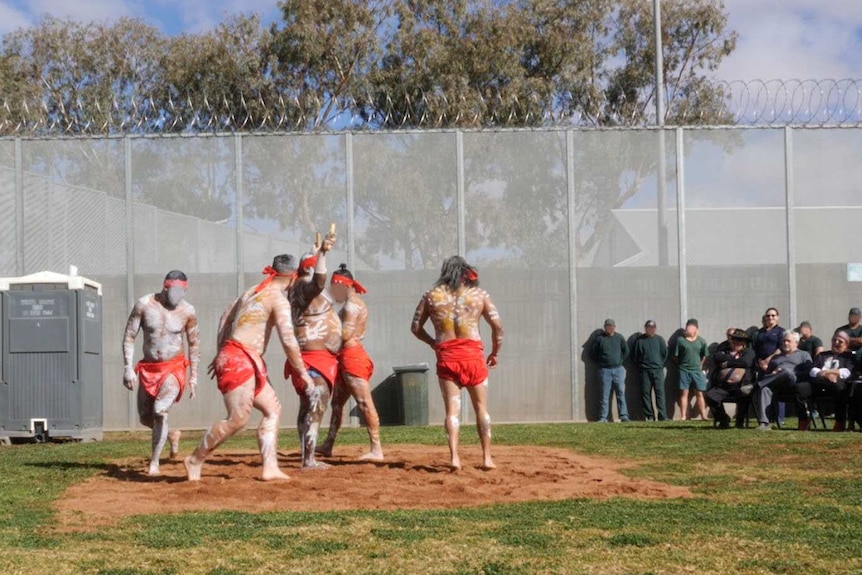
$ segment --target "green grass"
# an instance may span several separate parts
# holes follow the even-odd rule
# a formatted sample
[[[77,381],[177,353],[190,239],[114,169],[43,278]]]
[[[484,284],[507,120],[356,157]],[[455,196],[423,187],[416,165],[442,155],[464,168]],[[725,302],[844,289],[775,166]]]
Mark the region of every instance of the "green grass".
[[[622,470],[627,475],[691,487],[696,498],[648,502],[621,498],[521,503],[455,510],[269,513],[207,512],[131,517],[112,526],[85,533],[62,533],[52,528],[52,504],[67,487],[106,470],[118,460],[142,456],[148,444],[144,435],[121,435],[96,444],[27,445],[0,448],[0,575],[32,573],[114,575],[220,575],[324,572],[328,574],[433,573],[437,574],[614,573],[664,573],[862,573],[862,434],[777,432],[762,434],[747,430],[714,431],[701,422],[616,425],[577,424],[496,426],[495,444],[555,446],[632,463]],[[382,435],[386,444],[407,443],[441,444],[444,437],[440,428],[385,428]],[[360,445],[367,440],[362,430],[345,430],[341,441]],[[255,448],[253,435],[230,440],[233,447]],[[475,433],[464,427],[463,443],[475,443]],[[281,444],[289,446],[294,434],[286,431]],[[194,439],[187,439],[183,447],[190,450]]]

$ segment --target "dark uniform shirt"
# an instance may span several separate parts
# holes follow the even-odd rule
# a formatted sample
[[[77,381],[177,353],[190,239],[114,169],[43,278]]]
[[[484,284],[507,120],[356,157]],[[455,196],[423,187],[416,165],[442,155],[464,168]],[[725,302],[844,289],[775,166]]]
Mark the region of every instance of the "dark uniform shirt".
[[[652,369],[660,369],[664,367],[668,356],[668,350],[667,345],[662,336],[658,335],[648,336],[644,333],[634,342],[632,353],[633,359],[638,368],[643,370]]]
[[[620,367],[628,356],[628,346],[624,337],[620,333],[615,333],[610,336],[603,332],[597,336],[593,344],[592,352],[594,357],[599,363],[602,368],[613,368]]]

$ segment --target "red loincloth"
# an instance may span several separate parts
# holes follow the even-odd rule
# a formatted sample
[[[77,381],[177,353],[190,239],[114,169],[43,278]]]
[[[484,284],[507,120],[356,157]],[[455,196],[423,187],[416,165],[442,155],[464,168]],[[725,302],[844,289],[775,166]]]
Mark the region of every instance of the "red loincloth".
[[[228,340],[219,351],[214,363],[215,373],[217,379],[218,387],[222,394],[226,394],[242,385],[254,376],[255,386],[254,394],[255,398],[263,390],[268,383],[266,365],[262,357],[255,351],[234,340]]]
[[[487,380],[488,376],[488,370],[484,354],[484,347],[481,341],[466,339],[453,339],[440,343],[436,346],[437,366],[437,374],[439,378],[450,380],[461,386],[469,387],[476,386]]]
[[[374,365],[363,346],[361,344],[346,348],[342,348],[338,355],[339,367],[342,372],[365,381],[369,381],[373,373]]]
[[[324,349],[322,350],[305,350],[301,351],[304,364],[307,370],[315,370],[325,379],[331,391],[338,375],[338,356]],[[288,359],[285,363],[284,375],[285,379],[292,379],[292,383],[298,395],[304,395],[305,391],[305,385],[300,376],[293,368]]]
[[[172,359],[161,362],[147,362],[141,361],[135,367],[135,373],[138,375],[139,383],[151,398],[157,398],[160,390],[168,376],[173,375],[179,384],[180,390],[175,402],[179,402],[182,396],[186,381],[187,369],[189,365],[189,360],[183,355],[179,355]]]

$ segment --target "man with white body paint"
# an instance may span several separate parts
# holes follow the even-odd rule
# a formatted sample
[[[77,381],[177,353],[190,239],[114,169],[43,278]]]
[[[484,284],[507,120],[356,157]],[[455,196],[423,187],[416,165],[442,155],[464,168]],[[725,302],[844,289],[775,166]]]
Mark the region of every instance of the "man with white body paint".
[[[200,481],[202,465],[208,455],[228,438],[246,427],[253,407],[261,411],[263,415],[257,435],[262,461],[262,479],[266,481],[289,479],[277,466],[277,435],[281,405],[269,381],[263,358],[273,327],[277,330],[284,351],[310,394],[314,384],[304,367],[293,328],[290,305],[285,295],[287,290],[295,278],[295,257],[286,254],[275,257],[272,265],[264,269],[266,279],[240,296],[221,317],[218,334],[218,354],[210,365],[210,374],[215,375],[227,410],[227,418],[209,428],[193,454],[184,460],[189,481]]]
[[[488,367],[494,368],[497,364],[497,356],[502,345],[503,329],[500,316],[488,293],[480,288],[476,269],[459,256],[452,256],[444,261],[439,278],[434,287],[423,295],[416,309],[411,328],[413,334],[434,349],[437,357],[437,373],[446,409],[445,427],[448,439],[452,470],[461,470],[461,463],[458,453],[460,401],[460,387],[466,388],[470,396],[477,419],[477,428],[483,452],[483,470],[495,469],[490,453],[491,425],[487,407]],[[492,329],[492,352],[485,358],[478,322],[483,316]],[[431,336],[423,326],[430,319],[435,329],[435,337]]]
[[[290,378],[300,398],[300,406],[297,422],[303,470],[325,470],[330,466],[315,459],[319,429],[338,375],[338,354],[342,345],[341,321],[333,306],[331,296],[324,291],[326,286],[326,254],[334,246],[336,237],[333,224],[324,240],[315,244],[314,250],[301,259],[297,278],[288,292],[298,342],[300,347],[303,364],[313,382],[313,388],[306,393],[304,384],[291,363],[285,363],[285,379]]]
[[[190,366],[190,398],[194,397],[198,376],[199,354],[199,334],[195,308],[184,300],[188,286],[187,276],[181,271],[173,270],[166,275],[161,292],[147,295],[137,301],[129,317],[124,334],[123,345],[124,372],[123,383],[130,391],[139,383],[137,401],[139,417],[142,424],[152,429],[152,452],[147,475],[159,476],[159,458],[166,442],[170,438],[170,457],[175,458],[179,448],[180,430],[168,432],[168,413],[172,405],[181,399],[186,383],[187,370]],[[133,367],[133,360],[136,337],[142,329],[144,333],[143,344],[143,359]],[[188,344],[188,359],[185,355],[183,333]]]
[[[365,335],[368,318],[368,310],[366,304],[358,295],[367,293],[364,286],[355,279],[344,263],[333,273],[329,289],[335,301],[344,305],[339,314],[342,325],[342,348],[339,354],[339,375],[332,397],[332,412],[328,436],[323,445],[318,448],[318,452],[325,456],[331,456],[338,432],[342,423],[344,406],[350,396],[354,397],[366,423],[370,442],[369,452],[360,457],[361,461],[382,462],[384,458],[379,435],[379,417],[372,398],[369,382],[373,373],[374,365],[361,342]]]

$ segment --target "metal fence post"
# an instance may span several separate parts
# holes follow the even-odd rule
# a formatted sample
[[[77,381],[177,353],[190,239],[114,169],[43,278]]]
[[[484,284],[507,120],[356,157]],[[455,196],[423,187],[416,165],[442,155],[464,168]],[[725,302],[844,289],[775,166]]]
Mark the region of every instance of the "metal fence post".
[[[677,189],[677,217],[678,239],[679,296],[680,314],[680,326],[684,326],[688,316],[687,291],[687,276],[685,219],[685,187],[684,164],[684,131],[679,126],[676,130],[676,167]]]
[[[15,177],[15,206],[16,212],[15,216],[16,222],[16,272],[19,277],[25,275],[24,244],[24,197],[23,164],[22,145],[21,138],[15,138],[14,145]]]
[[[456,186],[458,213],[457,225],[458,243],[458,254],[462,257],[466,258],[466,242],[465,231],[466,227],[465,200],[465,180],[464,161],[463,132],[457,129],[455,132],[456,156]],[[467,405],[469,402],[467,391],[461,389],[461,422],[468,422],[469,410]]]
[[[579,346],[577,315],[577,266],[576,239],[577,230],[576,221],[577,214],[576,209],[575,165],[574,158],[574,134],[573,130],[566,130],[566,161],[568,245],[569,249],[569,290],[570,312],[570,340],[572,351],[570,362],[571,412],[573,421],[580,417],[579,366],[577,350]]]
[[[234,137],[235,147],[235,163],[236,211],[236,254],[237,296],[241,295],[244,291],[244,222],[243,205],[244,201],[243,178],[243,143],[241,134],[237,133]]]
[[[345,168],[346,200],[346,223],[347,251],[347,264],[349,269],[354,269],[355,255],[354,222],[354,177],[353,154],[353,134],[349,132],[345,134]],[[359,416],[353,415],[356,405],[355,399],[351,396],[348,404],[349,424],[355,427],[359,426]]]
[[[126,249],[126,309],[131,310],[135,303],[135,277],[134,204],[132,178],[132,151],[131,140],[130,136],[124,136],[124,175],[125,197]],[[133,430],[136,426],[137,413],[136,406],[136,394],[128,393],[128,429]]]
[[[793,170],[793,132],[791,127],[787,126],[784,131],[785,159],[785,185],[787,249],[788,285],[790,325],[798,325],[797,289],[796,272],[795,215],[795,182]]]

